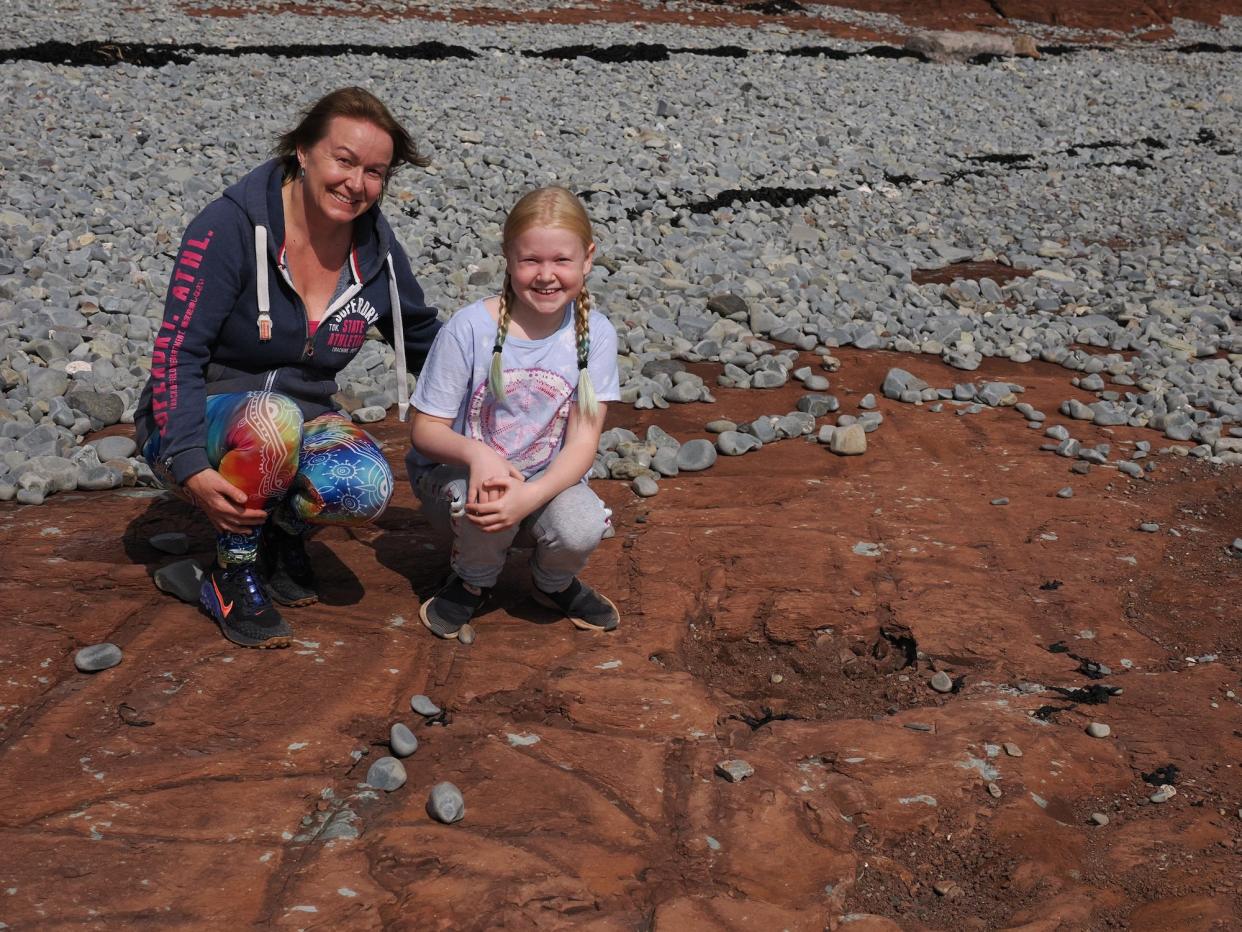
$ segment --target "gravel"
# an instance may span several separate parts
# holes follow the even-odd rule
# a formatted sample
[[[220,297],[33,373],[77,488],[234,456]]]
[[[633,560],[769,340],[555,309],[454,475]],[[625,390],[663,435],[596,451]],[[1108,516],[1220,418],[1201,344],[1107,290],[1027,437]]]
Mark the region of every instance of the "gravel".
[[[445,41],[477,55],[433,61],[372,55],[199,54],[154,69],[133,63],[88,67],[20,60],[1,63],[9,128],[0,149],[0,498],[35,504],[58,492],[153,484],[150,470],[114,436],[95,443],[97,463],[73,460],[85,434],[129,420],[147,372],[173,253],[187,220],[260,159],[318,89],[355,83],[360,72],[435,157],[434,167],[397,174],[384,208],[431,300],[447,312],[497,288],[502,270],[497,246],[503,213],[530,183],[559,182],[585,193],[600,245],[591,290],[618,330],[623,403],[642,409],[708,402],[710,385],[685,366],[714,362],[723,384],[763,391],[795,381],[810,392],[824,392],[827,379],[795,362],[793,347],[817,353],[831,373],[838,345],[930,356],[968,373],[988,358],[1049,362],[1067,369],[1064,411],[1072,420],[1153,430],[1217,466],[1242,463],[1242,312],[1242,180],[1234,168],[1242,131],[1233,71],[1171,49],[1195,36],[1227,46],[1242,43],[1242,22],[1227,18],[1219,30],[1176,21],[1177,37],[1067,55],[950,67],[865,55],[844,59],[780,54],[806,39],[784,30],[586,24],[477,26],[394,16],[383,25],[385,44]],[[33,7],[9,23],[2,43],[11,47],[48,40],[221,45],[377,41],[369,17],[292,17],[270,2],[245,5],[241,18],[88,1],[66,17],[56,6]],[[370,340],[339,380],[350,414],[367,423],[391,408],[391,349]],[[738,60],[674,52],[663,62],[530,59],[523,49],[661,40],[673,49],[733,44],[750,53]],[[909,372],[910,361],[862,391],[911,404],[951,400]],[[1015,403],[1020,386],[993,381],[952,396],[975,414]],[[945,283],[915,284],[913,272],[970,260],[995,266]],[[900,21],[832,8],[833,14],[902,31]],[[849,101],[825,110],[821,89],[850,86]],[[519,127],[520,143],[491,146]],[[1045,42],[1077,34],[1043,28]],[[1090,111],[1091,121],[1067,121],[1064,114]],[[822,39],[851,52],[863,44]]]

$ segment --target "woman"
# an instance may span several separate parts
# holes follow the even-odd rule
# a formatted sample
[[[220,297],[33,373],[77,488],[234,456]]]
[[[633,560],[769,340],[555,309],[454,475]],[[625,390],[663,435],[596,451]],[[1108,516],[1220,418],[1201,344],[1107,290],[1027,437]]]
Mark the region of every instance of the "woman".
[[[309,524],[366,524],[384,511],[392,492],[392,473],[374,439],[334,409],[335,375],[354,357],[374,324],[396,350],[397,394],[402,420],[408,407],[407,371],[418,372],[439,326],[435,309],[427,307],[407,258],[377,206],[392,172],[403,164],[427,165],[411,138],[378,99],[359,87],[336,89],[313,105],[296,127],[279,138],[273,159],[252,171],[190,222],[176,259],[148,381],[135,414],[137,443],[158,477],[202,510],[218,531],[216,562],[204,576],[199,600],[231,642],[250,647],[287,647],[291,631],[271,601],[299,606],[317,601],[316,582],[303,545]]]

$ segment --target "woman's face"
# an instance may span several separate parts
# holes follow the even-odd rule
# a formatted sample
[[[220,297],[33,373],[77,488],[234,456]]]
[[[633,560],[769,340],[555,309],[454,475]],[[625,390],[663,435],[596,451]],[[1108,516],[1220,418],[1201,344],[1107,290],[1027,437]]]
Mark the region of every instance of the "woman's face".
[[[309,213],[313,211],[330,220],[340,223],[351,223],[369,209],[380,197],[392,161],[393,143],[388,133],[373,123],[357,118],[338,116],[329,121],[325,135],[309,149],[298,151],[299,162],[305,173],[303,180],[303,199]]]

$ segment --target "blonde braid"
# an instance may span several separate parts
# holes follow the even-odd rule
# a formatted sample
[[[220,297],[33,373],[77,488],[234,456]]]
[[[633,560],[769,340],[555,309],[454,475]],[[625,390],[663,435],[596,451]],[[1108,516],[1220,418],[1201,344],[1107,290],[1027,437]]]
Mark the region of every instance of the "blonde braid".
[[[499,400],[504,400],[506,396],[502,364],[502,351],[509,327],[512,305],[514,297],[508,272],[506,273],[499,303],[498,316],[498,328],[494,345],[488,383],[491,394]]]
[[[575,304],[575,327],[578,368],[579,372],[577,387],[579,413],[589,418],[594,418],[598,413],[599,408],[595,392],[588,368],[590,348],[590,325],[589,321],[593,301],[585,283]]]

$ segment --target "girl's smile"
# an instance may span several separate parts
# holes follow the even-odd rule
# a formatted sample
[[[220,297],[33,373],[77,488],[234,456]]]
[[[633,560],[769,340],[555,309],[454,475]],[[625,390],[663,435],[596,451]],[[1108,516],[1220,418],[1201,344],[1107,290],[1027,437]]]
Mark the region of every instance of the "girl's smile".
[[[509,281],[517,300],[510,313],[512,322],[527,338],[539,339],[553,333],[560,325],[566,305],[579,296],[592,266],[595,244],[584,244],[577,234],[565,228],[537,226],[527,230],[513,240],[506,252]]]

